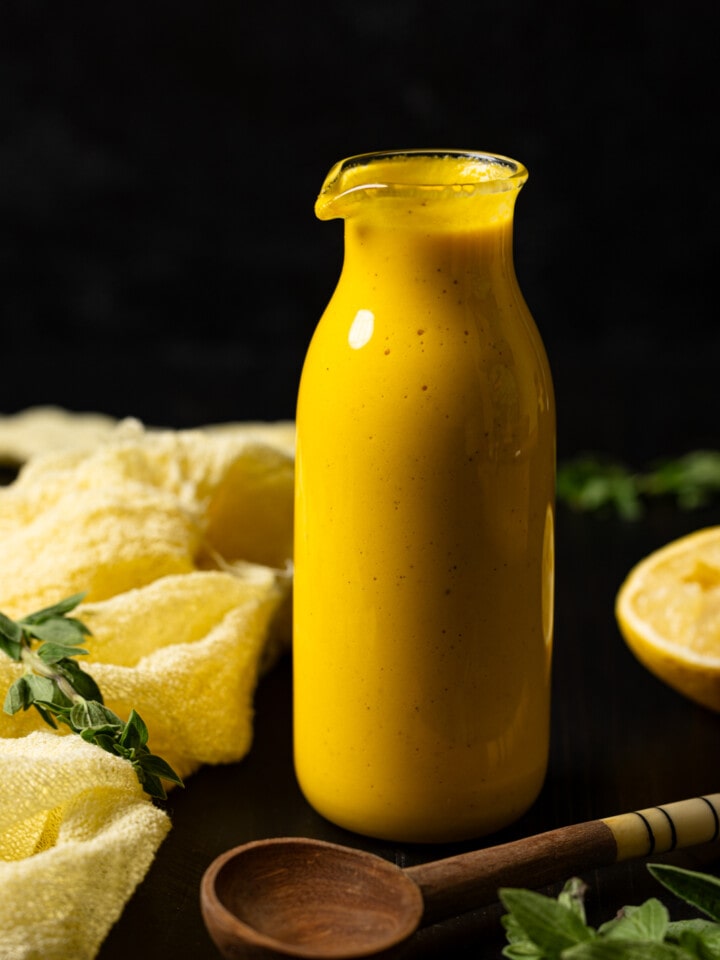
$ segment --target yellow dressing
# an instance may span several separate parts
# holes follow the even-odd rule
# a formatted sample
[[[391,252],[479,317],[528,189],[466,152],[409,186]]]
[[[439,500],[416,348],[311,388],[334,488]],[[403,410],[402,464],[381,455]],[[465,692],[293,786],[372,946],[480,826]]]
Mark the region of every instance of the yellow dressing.
[[[361,161],[332,171],[317,206],[320,217],[345,217],[345,260],[339,284],[314,336],[303,371],[297,414],[294,647],[296,772],[307,799],[320,813],[348,829],[400,841],[444,841],[490,833],[518,817],[532,803],[542,784],[547,761],[553,577],[554,403],[545,352],[516,282],[512,261],[512,210],[525,169],[455,157],[416,155]]]

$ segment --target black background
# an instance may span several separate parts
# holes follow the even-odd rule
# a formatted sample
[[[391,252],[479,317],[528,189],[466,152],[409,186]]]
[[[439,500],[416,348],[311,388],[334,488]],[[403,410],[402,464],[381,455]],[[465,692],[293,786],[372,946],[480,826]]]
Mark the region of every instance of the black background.
[[[180,427],[215,421],[292,417],[303,352],[337,279],[341,257],[341,226],[316,222],[312,207],[320,184],[333,162],[352,153],[412,146],[476,148],[522,159],[532,175],[517,205],[515,266],[547,347],[558,391],[560,456],[596,449],[641,464],[651,458],[717,443],[716,415],[715,234],[719,196],[715,154],[717,74],[713,3],[662,2],[437,4],[414,0],[368,0],[304,3],[227,0],[72,0],[4,0],[0,9],[0,302],[2,357],[0,413],[44,402]]]
[[[516,216],[516,267],[545,342],[557,384],[560,458],[593,448],[636,464],[703,446],[719,447],[715,237],[718,214],[715,2],[557,2],[442,4],[411,0],[368,0],[304,3],[234,0],[0,0],[0,413],[44,402],[180,427],[225,420],[292,417],[303,354],[338,276],[342,253],[341,226],[315,221],[313,202],[328,168],[341,157],[378,148],[455,147],[495,151],[521,159],[531,171]],[[668,540],[719,518],[678,514],[662,503],[639,525],[560,513],[557,646],[551,764],[545,791],[512,836],[716,789],[717,716],[672,692],[636,663],[617,635],[611,603],[630,564]],[[284,665],[259,690],[257,747],[244,764],[204,769],[170,803],[174,826],[154,865],[103,947],[102,956],[215,955],[196,906],[199,880],[211,857],[237,842],[286,832],[349,839],[318,819],[300,798],[291,775],[288,665]],[[659,894],[641,865],[591,876],[593,921],[608,919],[621,904]],[[476,929],[453,923],[426,931],[413,947],[413,956],[498,956],[480,946]],[[400,850],[398,862],[429,856]],[[501,939],[494,907],[491,936]]]

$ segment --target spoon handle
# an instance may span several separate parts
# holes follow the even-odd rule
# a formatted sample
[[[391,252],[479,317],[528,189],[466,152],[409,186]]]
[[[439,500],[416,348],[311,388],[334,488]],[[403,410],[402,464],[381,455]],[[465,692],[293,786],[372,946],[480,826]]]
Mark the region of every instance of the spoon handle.
[[[720,835],[720,794],[713,794],[556,829],[516,841],[404,869],[421,889],[425,905],[425,922],[434,922],[496,900],[498,888],[511,886],[539,888],[567,878],[576,872],[717,840]]]

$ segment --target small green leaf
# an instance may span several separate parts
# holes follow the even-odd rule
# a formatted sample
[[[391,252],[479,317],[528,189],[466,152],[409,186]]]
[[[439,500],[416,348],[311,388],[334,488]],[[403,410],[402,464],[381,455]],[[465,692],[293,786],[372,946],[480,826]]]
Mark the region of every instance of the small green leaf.
[[[88,729],[99,732],[119,733],[123,727],[123,722],[108,708],[99,702],[91,700],[80,700],[74,704],[70,713],[70,720],[74,728],[79,731]]]
[[[158,799],[166,799],[167,795],[160,778],[145,770],[136,763],[133,764],[136,774],[144,790],[149,795]]]
[[[26,677],[23,675],[16,680],[10,687],[7,692],[4,703],[4,711],[6,714],[13,715],[22,710],[26,710],[32,703],[32,695],[26,681]]]
[[[20,643],[22,636],[22,631],[15,621],[12,620],[0,612],[0,634],[17,643]]]
[[[709,934],[701,934],[689,929],[682,932],[677,941],[678,945],[685,951],[687,955],[698,958],[701,960],[720,960],[720,937]]]
[[[37,702],[33,702],[33,706],[44,721],[48,725],[54,729],[58,729],[58,726],[53,716],[45,705]]]
[[[546,954],[530,941],[526,940],[521,940],[513,943],[505,947],[502,952],[502,956],[508,958],[508,960],[544,960]]]
[[[669,915],[667,909],[659,900],[652,898],[637,907],[626,907],[622,916],[616,920],[600,928],[599,933],[610,939],[654,941],[662,942],[665,938],[669,922]]]
[[[720,451],[699,450],[690,453],[676,460],[668,460],[655,465],[653,470],[643,480],[643,488],[649,495],[660,495],[675,494],[681,509],[695,509],[708,503],[713,493],[720,491]]]
[[[692,932],[709,942],[718,941],[720,947],[720,924],[708,920],[697,918],[685,920],[671,922],[668,927],[667,938],[676,940],[683,934],[687,932]]]
[[[674,894],[703,912],[713,920],[720,921],[720,879],[706,874],[688,870],[667,864],[649,864],[648,869],[652,875],[656,879]]]
[[[86,729],[92,729],[93,725],[93,718],[91,712],[91,701],[81,700],[74,703],[69,715],[69,720],[74,730],[78,731],[82,731]]]
[[[101,692],[94,678],[77,663],[70,659],[63,659],[55,663],[55,669],[66,678],[79,696],[102,705],[103,701]]]
[[[542,951],[553,957],[558,956],[564,950],[593,936],[595,932],[586,926],[574,910],[551,898],[530,890],[503,888],[498,893],[503,904],[512,914],[529,939],[540,947]]]
[[[559,903],[575,912],[582,922],[586,923],[586,915],[584,903],[584,898],[587,891],[587,886],[584,881],[577,877],[573,877],[566,882],[557,899]]]
[[[16,644],[4,636],[0,635],[0,650],[8,657],[14,661],[20,661],[22,658],[22,647],[20,644]]]
[[[527,941],[527,935],[525,931],[512,913],[505,913],[501,918],[501,923],[505,929],[507,938],[509,943],[522,942]]]
[[[62,617],[80,604],[86,595],[86,592],[81,592],[68,597],[49,607],[41,609],[25,617],[22,622],[28,624],[37,624],[52,618],[58,617]]]
[[[87,650],[77,647],[70,647],[60,644],[50,642],[46,642],[37,648],[37,654],[43,662],[49,665],[59,662],[68,657],[88,654]]]
[[[16,661],[21,660],[22,642],[22,630],[16,623],[8,618],[4,614],[0,613],[0,648],[7,656]]]
[[[162,757],[149,753],[138,758],[137,763],[141,766],[144,771],[160,777],[181,786],[183,785],[183,781],[166,761]]]
[[[25,681],[32,694],[33,700],[39,700],[45,703],[52,703],[57,689],[52,680],[46,677],[33,674],[25,674]]]
[[[52,619],[27,626],[26,630],[39,640],[69,646],[74,646],[83,643],[88,634],[87,629],[77,621],[66,619]]]
[[[113,754],[117,755],[116,746],[116,738],[114,732],[107,733],[100,731],[95,730],[91,731],[84,731],[81,735],[86,739],[90,739],[84,735],[92,733],[93,737],[90,742],[93,742],[107,752]]]
[[[33,702],[40,710],[40,706],[54,714],[61,710],[71,707],[72,702],[52,678],[30,674],[26,674],[26,681],[30,689],[33,698]],[[47,718],[42,714],[46,722]]]
[[[637,477],[622,464],[611,461],[605,461],[593,456],[586,456],[560,465],[557,472],[557,482],[556,486],[558,499],[565,502],[573,509],[585,511],[595,511],[605,507],[614,507],[623,518],[630,520],[638,519],[643,509],[637,485]]]
[[[148,738],[148,730],[146,725],[140,716],[133,710],[132,710],[120,739],[120,744],[125,747],[132,749],[136,749],[146,745]]]
[[[674,496],[680,509],[691,510],[704,506],[720,493],[720,450],[697,450],[677,459],[666,460],[652,465],[643,473],[635,473],[622,464],[593,455],[585,455],[560,464],[557,473],[557,495],[559,501],[563,501],[576,510],[597,510],[607,507],[613,508],[624,519],[633,520],[642,514],[646,498],[666,496]]]

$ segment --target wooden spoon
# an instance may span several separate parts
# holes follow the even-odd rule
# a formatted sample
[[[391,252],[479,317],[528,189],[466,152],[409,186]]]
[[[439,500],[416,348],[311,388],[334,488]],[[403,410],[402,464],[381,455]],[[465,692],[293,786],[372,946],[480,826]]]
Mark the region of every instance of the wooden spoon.
[[[282,838],[251,842],[218,856],[206,871],[201,882],[201,909],[211,937],[225,958],[355,958],[375,955],[404,941],[423,923],[439,921],[496,900],[498,888],[505,886],[543,887],[579,871],[716,840],[720,834],[720,793],[557,829],[528,838],[404,869],[366,852],[312,839]]]

